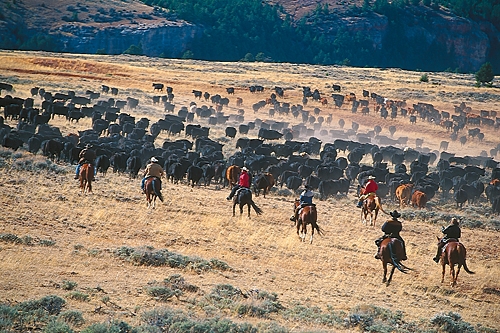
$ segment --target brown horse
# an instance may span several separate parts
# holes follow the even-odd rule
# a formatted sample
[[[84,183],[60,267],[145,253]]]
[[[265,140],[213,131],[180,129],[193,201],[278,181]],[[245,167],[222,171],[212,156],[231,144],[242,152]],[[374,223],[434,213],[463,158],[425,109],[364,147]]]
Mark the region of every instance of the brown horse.
[[[241,170],[239,166],[235,165],[230,165],[226,170],[226,178],[229,184],[230,189],[231,188],[236,185],[237,185],[239,181],[239,177]]]
[[[380,198],[378,196],[374,195],[369,195],[363,202],[361,213],[361,222],[366,225],[367,223],[367,216],[370,215],[370,226],[375,226],[375,224],[378,214],[379,210],[380,210],[386,214],[387,214],[382,207]]]
[[[79,173],[80,187],[82,193],[91,193],[92,191],[92,182],[94,175],[94,169],[92,165],[88,163],[84,163],[86,164],[81,165]]]
[[[250,218],[250,207],[253,207],[257,215],[261,215],[263,211],[253,202],[252,198],[252,194],[251,190],[246,188],[242,188],[237,192],[233,198],[233,218],[235,215],[235,208],[237,204],[239,204],[240,212],[240,216],[243,212],[243,206],[247,204],[248,210],[248,218]]]
[[[408,267],[404,266],[401,262],[405,254],[402,242],[396,238],[385,238],[380,245],[380,256],[383,266],[384,274],[382,282],[388,286],[392,279],[393,274],[396,268],[402,272],[407,274]],[[390,273],[389,279],[387,279],[387,264],[391,263],[393,266]]]
[[[311,229],[310,245],[313,241],[314,231],[316,230],[320,236],[323,234],[323,230],[319,226],[317,223],[317,211],[315,205],[309,205],[302,208],[298,213],[298,217],[295,222],[297,229],[297,234],[302,242],[305,242],[307,231],[307,225],[311,223],[312,231]],[[295,210],[300,204],[300,202],[297,198],[294,203]]]
[[[144,186],[147,202],[147,207],[150,208],[154,209],[155,207],[156,200],[157,196],[163,203],[163,197],[161,193],[161,181],[156,177],[148,177],[145,181]]]
[[[445,245],[440,258],[442,266],[442,278],[441,283],[443,283],[445,274],[445,267],[447,263],[450,267],[450,273],[452,280],[451,286],[456,286],[459,273],[462,266],[463,266],[465,271],[470,274],[476,274],[469,270],[466,263],[466,249],[464,245],[454,239],[450,239]],[[455,265],[457,265],[457,270],[455,273]]]

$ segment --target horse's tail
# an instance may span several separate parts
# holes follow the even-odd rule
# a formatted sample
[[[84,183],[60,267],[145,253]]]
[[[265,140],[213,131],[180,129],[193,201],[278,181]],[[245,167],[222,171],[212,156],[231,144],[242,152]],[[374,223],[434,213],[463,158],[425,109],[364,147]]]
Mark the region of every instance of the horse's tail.
[[[475,274],[475,272],[469,270],[466,263],[466,262],[465,258],[463,262],[463,267],[465,271],[469,274]]]
[[[380,199],[381,198],[377,196],[373,199],[375,199],[375,201],[377,208],[387,215],[390,215],[383,209]]]
[[[255,211],[257,215],[261,215],[263,212],[263,210],[257,206],[256,205],[253,201],[252,199],[251,204],[251,205]]]
[[[152,183],[153,190],[155,194],[160,200],[162,203],[164,200],[161,191],[159,190],[160,186],[159,181],[160,180],[154,179],[153,178]]]
[[[406,272],[402,266],[401,267],[400,261],[397,256],[396,252],[394,251],[392,242],[389,242],[388,245],[389,250],[392,264],[400,271],[403,273],[407,273]]]
[[[324,235],[324,230],[316,223],[318,222],[312,224],[313,228],[317,231],[318,234],[322,236]]]

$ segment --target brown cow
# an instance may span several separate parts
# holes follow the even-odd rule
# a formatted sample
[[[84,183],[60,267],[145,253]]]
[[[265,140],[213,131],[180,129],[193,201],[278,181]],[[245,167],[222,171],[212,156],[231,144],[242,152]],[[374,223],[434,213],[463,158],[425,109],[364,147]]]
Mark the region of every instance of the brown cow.
[[[398,200],[400,204],[400,208],[403,208],[403,206],[408,205],[410,201],[411,197],[412,187],[413,189],[413,184],[405,184],[398,186],[395,193]]]
[[[242,98],[238,97],[237,97],[236,101],[236,105],[239,106],[241,106],[243,102]]]
[[[427,202],[427,198],[426,194],[418,190],[414,192],[412,196],[412,206],[415,207],[415,206],[419,208],[425,208]]]
[[[233,166],[229,166],[226,171],[226,178],[231,188],[239,183],[239,176],[241,171],[240,167],[236,165],[231,165]]]
[[[275,181],[273,175],[269,173],[264,173],[264,174],[257,176],[254,181],[254,191],[257,197],[260,193],[260,190],[263,189],[263,193],[264,197],[264,199],[267,192],[268,194],[275,184]]]
[[[326,97],[322,97],[320,101],[322,105],[327,105],[328,103],[328,99]]]

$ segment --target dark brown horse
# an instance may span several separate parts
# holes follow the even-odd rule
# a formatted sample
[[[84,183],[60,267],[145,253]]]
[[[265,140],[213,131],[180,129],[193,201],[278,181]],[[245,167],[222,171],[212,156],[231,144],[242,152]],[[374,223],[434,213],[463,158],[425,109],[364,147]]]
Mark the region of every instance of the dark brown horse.
[[[298,216],[295,222],[297,229],[297,234],[302,242],[305,242],[307,231],[307,225],[310,224],[312,228],[310,240],[310,244],[312,244],[315,230],[317,231],[319,235],[323,235],[323,231],[317,223],[317,211],[315,205],[309,205],[304,207],[299,211]],[[295,210],[300,204],[300,201],[296,198],[294,205]]]
[[[156,200],[157,196],[163,203],[163,197],[161,193],[161,182],[158,178],[154,177],[150,177],[145,180],[144,186],[147,202],[147,207],[150,208],[154,209],[155,207]]]
[[[442,278],[441,283],[443,283],[445,274],[445,267],[447,263],[450,267],[450,273],[452,280],[451,286],[456,286],[459,273],[462,266],[463,266],[465,271],[470,274],[476,274],[469,270],[466,263],[466,249],[464,245],[454,239],[450,239],[445,245],[440,258],[442,266]],[[455,273],[455,265],[457,265],[457,269]]]
[[[91,193],[92,191],[92,182],[94,175],[94,169],[92,165],[88,163],[84,163],[86,164],[81,165],[79,173],[80,187],[82,193]]]
[[[243,206],[247,204],[248,210],[248,218],[250,218],[250,207],[253,207],[257,215],[261,215],[263,211],[257,206],[255,204],[252,199],[252,193],[250,189],[242,188],[243,189],[239,190],[233,198],[233,218],[235,215],[235,208],[237,204],[239,204],[240,212],[240,216],[243,212]]]
[[[401,262],[405,255],[405,254],[402,242],[396,238],[386,238],[381,242],[380,249],[380,256],[383,266],[384,274],[382,282],[388,286],[392,279],[393,274],[396,268],[402,272],[407,274],[408,267],[404,266]],[[387,264],[391,263],[393,266],[390,273],[389,279],[387,279]]]
[[[386,214],[387,214],[382,207],[380,197],[373,195],[369,195],[363,202],[361,213],[361,222],[366,225],[367,223],[367,216],[370,215],[370,226],[375,226],[375,224],[378,214],[379,210],[380,210]]]

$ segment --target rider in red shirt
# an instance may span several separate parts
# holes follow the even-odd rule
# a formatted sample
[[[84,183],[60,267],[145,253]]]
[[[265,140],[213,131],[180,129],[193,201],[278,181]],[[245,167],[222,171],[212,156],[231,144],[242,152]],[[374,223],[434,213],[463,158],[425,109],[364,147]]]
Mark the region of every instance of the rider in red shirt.
[[[362,207],[362,203],[372,192],[375,196],[378,189],[378,184],[373,180],[377,177],[371,175],[369,176],[368,177],[368,181],[365,185],[360,191],[360,195],[357,207],[360,208]]]
[[[248,169],[245,167],[243,167],[240,174],[239,179],[238,185],[233,187],[230,194],[226,199],[231,200],[235,194],[237,190],[242,189],[240,188],[245,188],[249,189],[250,187],[250,176],[248,173]]]

